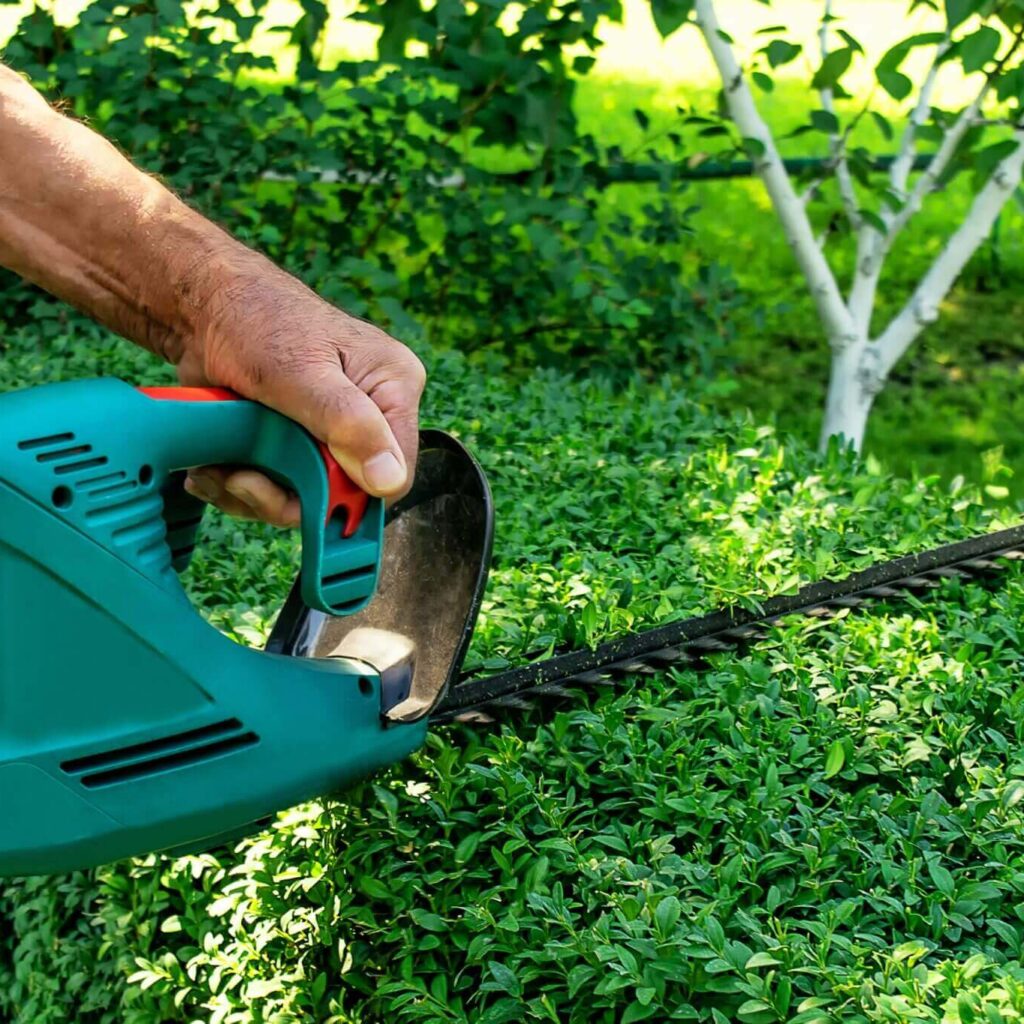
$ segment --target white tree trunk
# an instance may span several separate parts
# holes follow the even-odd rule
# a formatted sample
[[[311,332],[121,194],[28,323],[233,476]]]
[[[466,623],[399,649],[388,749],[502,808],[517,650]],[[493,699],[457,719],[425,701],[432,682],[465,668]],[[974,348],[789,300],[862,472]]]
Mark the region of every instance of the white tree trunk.
[[[868,417],[881,384],[873,370],[873,347],[865,335],[841,351],[834,351],[831,358],[830,377],[818,447],[824,450],[833,436],[838,436],[859,451],[862,447]]]
[[[831,268],[816,240],[808,214],[790,179],[771,132],[758,110],[744,73],[718,20],[713,0],[696,0],[694,7],[696,23],[720,74],[729,111],[737,127],[745,138],[753,140],[763,148],[763,155],[754,159],[755,168],[769,195],[786,237],[807,282],[819,316],[834,350],[844,349],[856,335],[855,326]]]

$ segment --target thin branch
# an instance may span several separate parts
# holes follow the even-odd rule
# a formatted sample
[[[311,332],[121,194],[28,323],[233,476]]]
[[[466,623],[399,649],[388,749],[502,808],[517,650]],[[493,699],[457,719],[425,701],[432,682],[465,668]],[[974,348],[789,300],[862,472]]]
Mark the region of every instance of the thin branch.
[[[846,133],[842,137],[837,133],[832,131],[829,135],[829,146],[831,159],[834,165],[841,200],[852,230],[856,231],[861,223],[859,207],[852,175],[849,166],[846,154]],[[830,51],[828,41],[830,23],[832,18],[832,0],[825,0],[823,15],[819,30],[819,40],[821,59],[823,65]],[[836,118],[833,87],[828,86],[820,89],[820,97],[823,109]]]
[[[849,296],[849,309],[866,334],[870,329],[870,322],[887,246],[886,238],[872,226],[865,224],[860,231],[857,241],[857,269]],[[897,155],[890,170],[890,183],[893,191],[904,202],[907,198],[906,191],[910,173],[914,166],[917,150],[917,134],[930,112],[932,99],[942,59],[949,47],[949,34],[936,49],[936,53],[901,138]],[[893,211],[883,210],[881,216],[886,226],[891,246]]]
[[[902,208],[896,212],[885,210],[880,213],[887,229],[883,235],[866,225],[858,241],[857,271],[849,297],[849,307],[857,324],[868,328],[885,259],[896,238],[920,209],[923,203],[949,165],[968,131],[979,122],[983,105],[996,80],[1019,49],[1024,38],[1024,22],[1016,32],[1008,49],[985,76],[985,81],[975,98],[961,113],[944,135],[938,150],[908,195],[907,184],[916,153],[916,134],[931,110],[931,99],[942,58],[951,44],[948,35],[938,46],[936,55],[901,141],[900,153],[890,172],[894,192],[904,200]]]
[[[883,211],[881,215],[886,227],[885,234],[866,224],[858,241],[858,268],[849,299],[849,307],[858,323],[865,329],[869,322],[884,261],[896,238],[920,209],[926,196],[931,192],[953,158],[969,129],[973,126],[991,86],[987,80],[974,99],[946,132],[938,150],[921,175],[899,211]]]
[[[938,45],[936,53],[907,124],[902,135],[897,157],[890,169],[890,181],[893,192],[901,198],[905,197],[907,185],[916,154],[916,136],[931,110],[931,101],[942,61],[950,46],[948,32],[943,42]]]
[[[856,342],[856,329],[830,267],[818,246],[807,213],[788,175],[772,135],[758,110],[749,86],[726,35],[722,32],[712,0],[695,0],[696,21],[721,77],[730,114],[743,136],[754,141],[762,151],[762,155],[754,159],[755,167],[771,199],[791,248],[806,279],[821,320],[834,350],[841,350]]]
[[[1018,143],[1016,149],[1002,160],[976,196],[968,213],[903,308],[872,347],[876,356],[876,370],[880,380],[884,379],[924,328],[939,316],[939,307],[968,261],[989,234],[1001,210],[1020,183],[1024,169],[1024,128],[1018,127],[1014,137]]]
[[[959,116],[952,126],[945,134],[938,150],[926,169],[921,174],[902,208],[892,216],[890,228],[887,237],[889,244],[918,211],[927,195],[934,189],[939,179],[948,167],[968,131],[976,125],[982,105],[991,88],[991,81],[986,81],[974,100]]]

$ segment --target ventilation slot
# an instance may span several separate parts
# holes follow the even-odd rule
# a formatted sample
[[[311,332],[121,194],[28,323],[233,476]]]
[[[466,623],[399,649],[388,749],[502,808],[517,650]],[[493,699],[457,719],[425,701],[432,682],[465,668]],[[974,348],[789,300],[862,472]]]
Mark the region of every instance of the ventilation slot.
[[[79,480],[75,482],[75,487],[87,491],[95,491],[98,487],[101,488],[105,485],[114,483],[125,480],[127,475],[124,471],[115,471],[96,477],[91,477]]]
[[[360,566],[360,567],[326,577],[322,578],[322,584],[325,588],[351,581],[355,581],[365,577],[372,581],[374,570],[373,566],[368,567]]]
[[[137,482],[133,480],[124,480],[124,481],[100,487],[95,487],[90,489],[90,498],[94,501],[99,501],[119,495],[133,492],[138,486]]]
[[[57,474],[64,474],[77,473],[87,469],[93,468],[105,465],[109,462],[107,456],[98,456],[96,457],[55,466],[53,471]]]
[[[17,445],[18,449],[24,451],[28,451],[40,448],[51,447],[58,444],[63,444],[74,440],[74,433],[60,433],[39,438],[21,440]]]
[[[61,448],[56,450],[43,452],[35,456],[37,462],[43,463],[61,460],[66,460],[75,456],[87,454],[92,451],[92,446],[88,444],[75,445],[77,446]]]
[[[88,788],[98,788],[124,782],[135,781],[176,769],[200,764],[250,747],[258,743],[259,737],[252,731],[245,731],[241,722],[235,718],[171,736],[125,747],[64,762],[61,767],[65,773],[78,777],[82,785]]]

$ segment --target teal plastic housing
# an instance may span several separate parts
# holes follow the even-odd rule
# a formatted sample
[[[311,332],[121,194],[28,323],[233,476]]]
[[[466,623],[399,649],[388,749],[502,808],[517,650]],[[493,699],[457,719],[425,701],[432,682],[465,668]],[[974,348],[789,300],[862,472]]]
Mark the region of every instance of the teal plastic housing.
[[[328,479],[318,447],[304,429],[266,408],[246,401],[181,402],[151,399],[124,382],[109,379],[61,384],[0,396],[0,875],[48,873],[85,867],[153,850],[207,846],[254,829],[275,811],[343,787],[416,749],[423,741],[427,724],[391,725],[381,718],[379,678],[369,666],[344,659],[295,659],[237,645],[205,622],[189,604],[174,568],[186,562],[202,509],[166,487],[173,472],[205,463],[236,463],[258,467],[296,490],[302,502],[302,594],[310,605],[335,614],[359,610],[372,596],[379,566],[383,509],[372,500],[355,536],[343,538],[341,521],[326,522]]]

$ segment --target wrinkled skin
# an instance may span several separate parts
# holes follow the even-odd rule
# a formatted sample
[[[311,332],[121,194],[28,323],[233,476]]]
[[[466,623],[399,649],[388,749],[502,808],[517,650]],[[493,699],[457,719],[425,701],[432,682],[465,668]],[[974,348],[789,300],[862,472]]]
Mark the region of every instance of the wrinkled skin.
[[[0,263],[81,309],[105,325],[175,364],[182,383],[227,386],[296,420],[328,445],[349,476],[367,492],[392,500],[411,487],[416,454],[418,405],[425,381],[423,366],[406,347],[379,329],[330,305],[297,280],[199,215],[87,127],[54,111],[22,77],[0,65]],[[231,513],[287,526],[298,522],[299,501],[262,475],[249,469],[221,466],[193,470],[187,488]]]
[[[330,306],[294,278],[265,261],[252,260],[263,265],[239,274],[234,285],[215,298],[195,335],[186,339],[177,370],[184,385],[221,384],[270,406],[305,425],[315,436],[326,441],[348,475],[368,492],[392,499],[406,492],[414,474],[418,434],[418,407],[425,381],[424,367],[410,350],[378,328]],[[237,516],[257,517],[282,527],[297,524],[299,501],[253,470],[210,467],[193,471],[186,486],[193,493]]]

